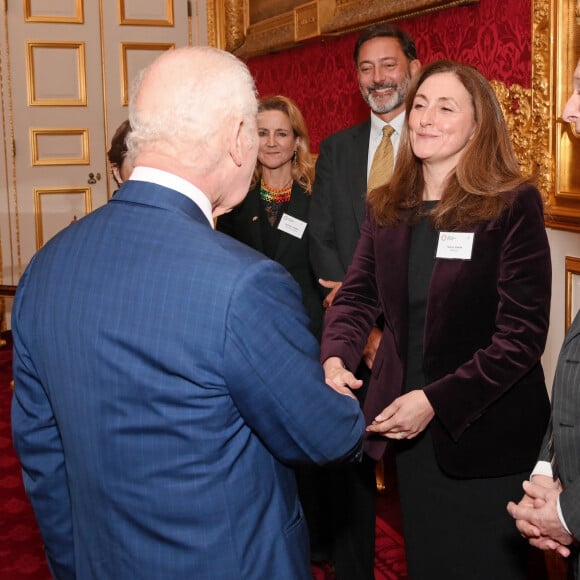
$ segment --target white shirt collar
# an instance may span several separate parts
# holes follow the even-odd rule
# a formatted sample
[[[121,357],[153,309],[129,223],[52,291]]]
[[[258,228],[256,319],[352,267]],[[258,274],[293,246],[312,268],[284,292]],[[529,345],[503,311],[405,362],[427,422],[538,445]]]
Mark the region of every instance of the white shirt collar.
[[[381,119],[373,112],[371,110],[371,134],[380,139],[382,139],[382,131],[384,126],[388,124],[392,126],[397,136],[401,134],[405,118],[405,111],[402,112],[394,118],[388,123],[385,122]]]
[[[129,179],[148,182],[163,186],[177,191],[192,200],[200,209],[206,217],[213,228],[214,226],[211,203],[207,196],[199,189],[196,186],[180,177],[168,172],[154,168],[142,166],[138,166],[133,171]]]

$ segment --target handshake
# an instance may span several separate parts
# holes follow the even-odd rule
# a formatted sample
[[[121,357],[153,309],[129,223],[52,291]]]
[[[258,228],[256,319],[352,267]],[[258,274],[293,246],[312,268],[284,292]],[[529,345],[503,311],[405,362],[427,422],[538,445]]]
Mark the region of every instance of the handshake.
[[[559,499],[563,488],[559,480],[554,481],[550,476],[536,474],[532,476],[531,481],[523,482],[524,495],[519,503],[509,502],[507,506],[508,513],[516,520],[516,525],[522,536],[528,539],[531,545],[543,550],[552,550],[564,557],[570,556],[570,546],[575,540],[567,528],[560,511]]]

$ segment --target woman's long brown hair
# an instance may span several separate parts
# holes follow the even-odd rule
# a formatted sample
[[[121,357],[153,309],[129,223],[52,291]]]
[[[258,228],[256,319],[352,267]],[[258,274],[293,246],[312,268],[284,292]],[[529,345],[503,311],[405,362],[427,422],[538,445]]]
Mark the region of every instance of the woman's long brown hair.
[[[394,224],[399,218],[401,208],[419,211],[422,201],[424,182],[421,160],[416,157],[412,150],[408,133],[409,116],[418,90],[425,80],[434,74],[453,73],[466,89],[472,100],[476,125],[474,135],[468,143],[454,171],[449,175],[440,202],[431,214],[435,228],[454,230],[496,218],[509,201],[507,194],[527,180],[521,173],[501,107],[489,82],[473,67],[449,60],[438,60],[423,67],[409,90],[406,102],[406,116],[396,163],[391,182],[368,193],[368,200],[371,210],[379,225]]]

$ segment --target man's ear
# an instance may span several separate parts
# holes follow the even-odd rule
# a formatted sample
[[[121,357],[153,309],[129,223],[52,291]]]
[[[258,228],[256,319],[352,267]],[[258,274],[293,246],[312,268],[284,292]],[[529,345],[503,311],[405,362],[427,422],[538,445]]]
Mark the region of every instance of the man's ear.
[[[418,73],[421,68],[421,62],[417,59],[413,59],[415,60],[410,61],[409,66],[410,74],[411,78],[414,78]]]
[[[230,132],[229,143],[229,152],[231,157],[233,161],[238,167],[242,165],[242,157],[243,159],[242,150],[242,141],[243,121],[239,120],[234,123]]]

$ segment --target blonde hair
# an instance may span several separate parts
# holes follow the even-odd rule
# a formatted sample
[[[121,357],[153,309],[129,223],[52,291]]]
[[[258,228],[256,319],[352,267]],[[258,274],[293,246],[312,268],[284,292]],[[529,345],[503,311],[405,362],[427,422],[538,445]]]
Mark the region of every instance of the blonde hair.
[[[314,164],[309,147],[309,136],[307,126],[300,110],[294,101],[287,97],[279,95],[259,99],[258,104],[258,113],[266,111],[275,110],[280,111],[287,115],[295,137],[299,137],[299,142],[296,151],[296,157],[292,164],[292,179],[297,182],[310,194],[312,190],[312,185],[314,178]],[[250,188],[254,188],[261,178],[262,174],[262,166],[258,160],[255,168]]]

